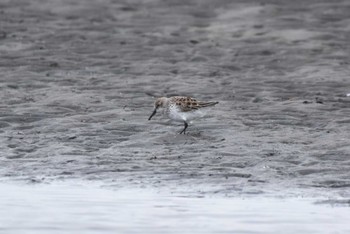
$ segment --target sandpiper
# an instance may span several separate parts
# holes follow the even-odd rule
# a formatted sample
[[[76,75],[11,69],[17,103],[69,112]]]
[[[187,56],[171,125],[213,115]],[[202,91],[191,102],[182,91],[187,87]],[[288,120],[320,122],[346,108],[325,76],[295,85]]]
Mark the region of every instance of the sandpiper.
[[[204,115],[200,109],[202,108],[216,105],[219,102],[204,102],[195,100],[194,98],[181,96],[168,97],[170,98],[164,97],[157,98],[154,104],[154,109],[151,115],[148,120],[150,120],[157,112],[158,108],[163,108],[163,113],[171,119],[175,121],[182,122],[184,123],[184,127],[180,134],[185,134],[188,126],[188,122],[195,118],[201,117]]]

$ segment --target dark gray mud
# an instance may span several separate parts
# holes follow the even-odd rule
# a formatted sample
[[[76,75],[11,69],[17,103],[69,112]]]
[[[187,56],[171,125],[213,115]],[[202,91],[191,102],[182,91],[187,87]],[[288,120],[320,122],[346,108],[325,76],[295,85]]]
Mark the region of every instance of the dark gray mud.
[[[234,196],[238,194],[255,194],[348,196],[350,184],[350,98],[345,95],[350,92],[350,1],[214,1],[117,1],[113,0],[87,1],[54,0],[44,1],[9,0],[0,2],[0,161],[0,178],[7,181],[20,180],[37,183],[73,179],[96,180],[115,186],[158,187],[206,193],[216,193]],[[205,118],[194,121],[188,129],[188,135],[177,135],[182,127],[158,116],[147,122],[152,110],[153,96],[191,95],[202,100],[221,102]]]

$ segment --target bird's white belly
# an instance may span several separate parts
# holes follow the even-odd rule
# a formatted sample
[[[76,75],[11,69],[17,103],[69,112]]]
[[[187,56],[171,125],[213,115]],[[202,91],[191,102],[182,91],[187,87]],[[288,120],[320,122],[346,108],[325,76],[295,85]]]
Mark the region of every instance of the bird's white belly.
[[[180,111],[178,108],[174,107],[172,108],[170,108],[167,112],[168,117],[173,120],[176,121],[182,122],[185,121],[189,121],[196,118],[201,117],[205,114],[203,112],[199,110],[184,112]]]

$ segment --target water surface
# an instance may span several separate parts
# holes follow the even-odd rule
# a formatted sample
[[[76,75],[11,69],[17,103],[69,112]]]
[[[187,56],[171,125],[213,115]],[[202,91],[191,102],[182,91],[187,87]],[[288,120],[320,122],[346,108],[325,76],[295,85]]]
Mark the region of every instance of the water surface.
[[[339,206],[332,206],[328,204],[313,204],[318,199],[296,198],[254,198],[213,196],[191,197],[178,196],[149,189],[123,189],[119,190],[101,187],[97,184],[81,184],[55,183],[49,185],[45,184],[35,185],[1,184],[0,207],[0,233],[12,234],[33,233],[39,234],[44,233],[155,233],[291,233],[318,233],[349,233],[348,217],[350,217],[350,207],[345,205]]]

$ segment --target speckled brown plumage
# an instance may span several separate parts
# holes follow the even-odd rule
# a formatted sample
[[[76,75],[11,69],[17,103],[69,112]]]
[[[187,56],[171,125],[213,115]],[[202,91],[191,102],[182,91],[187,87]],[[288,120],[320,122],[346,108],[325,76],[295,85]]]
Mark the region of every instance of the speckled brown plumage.
[[[175,103],[176,107],[177,105],[181,111],[186,112],[200,109],[201,108],[211,106],[218,104],[218,102],[205,102],[197,101],[196,99],[189,97],[177,96],[173,96],[175,97],[171,97],[170,100],[171,102]]]

